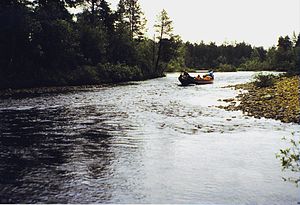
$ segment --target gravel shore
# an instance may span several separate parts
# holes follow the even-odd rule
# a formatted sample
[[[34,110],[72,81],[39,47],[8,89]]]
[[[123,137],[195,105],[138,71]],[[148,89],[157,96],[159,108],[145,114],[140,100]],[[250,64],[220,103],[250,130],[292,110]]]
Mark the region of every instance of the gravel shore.
[[[232,87],[235,89],[247,90],[235,98],[227,99],[222,99],[229,104],[225,106],[219,106],[217,107],[232,111],[235,110],[241,110],[245,115],[252,116],[259,118],[263,117],[268,118],[279,120],[286,123],[300,123],[300,105],[299,100],[300,79],[298,75],[293,77],[281,77],[275,81],[274,86],[263,88],[258,88],[253,83],[239,84]]]

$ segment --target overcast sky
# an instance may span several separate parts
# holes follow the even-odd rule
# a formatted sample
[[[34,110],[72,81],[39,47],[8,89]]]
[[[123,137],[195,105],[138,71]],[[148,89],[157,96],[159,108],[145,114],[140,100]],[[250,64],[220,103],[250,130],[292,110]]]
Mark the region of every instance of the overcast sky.
[[[277,44],[278,37],[287,35],[291,36],[294,30],[298,34],[300,31],[300,0],[139,0],[142,9],[148,21],[148,33],[149,37],[153,36],[154,31],[153,26],[157,18],[158,13],[163,9],[167,11],[173,23],[174,29],[174,33],[180,35],[184,41],[196,42],[200,43],[202,39],[206,43],[215,42],[219,45],[226,41],[230,43],[235,41],[240,42],[244,41],[255,46],[263,46],[267,48]],[[112,5],[114,9],[119,0],[108,0]]]

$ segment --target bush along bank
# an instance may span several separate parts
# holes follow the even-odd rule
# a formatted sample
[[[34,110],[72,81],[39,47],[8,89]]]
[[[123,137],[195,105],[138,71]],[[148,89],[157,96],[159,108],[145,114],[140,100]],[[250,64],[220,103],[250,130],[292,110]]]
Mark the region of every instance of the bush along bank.
[[[224,99],[223,101],[230,103],[225,106],[217,106],[220,108],[231,111],[240,110],[245,114],[249,116],[253,116],[256,118],[260,118],[262,117],[274,119],[287,123],[293,122],[294,123],[300,123],[300,107],[299,98],[300,78],[299,76],[287,77],[256,77],[256,81],[250,83],[244,84],[233,85],[234,89],[242,89],[248,91],[238,95],[235,99]],[[258,79],[268,79],[268,82],[264,83]]]
[[[67,74],[62,73],[61,75],[50,73],[45,73],[41,74],[39,80],[33,80],[40,86],[34,87],[34,84],[29,84],[21,86],[22,88],[14,88],[0,89],[0,98],[19,97],[34,96],[43,94],[48,93],[60,93],[78,91],[84,91],[96,88],[101,87],[108,84],[125,83],[131,81],[136,81],[148,79],[152,77],[152,76],[144,74],[141,69],[137,66],[130,66],[122,64],[115,64],[115,65],[107,63],[108,64],[99,64],[95,66],[86,66],[80,67],[71,72]],[[153,77],[159,77],[158,74]],[[27,86],[32,85],[32,87]]]

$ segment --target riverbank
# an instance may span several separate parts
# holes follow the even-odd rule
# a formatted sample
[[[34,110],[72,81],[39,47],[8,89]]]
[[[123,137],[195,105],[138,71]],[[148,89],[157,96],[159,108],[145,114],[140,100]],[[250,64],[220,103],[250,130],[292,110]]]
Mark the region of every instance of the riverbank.
[[[32,88],[12,89],[6,89],[0,90],[0,99],[11,98],[31,97],[38,96],[45,94],[56,93],[65,93],[77,91],[85,91],[94,90],[94,89],[103,87],[103,85],[86,85],[84,86],[64,86],[58,87],[60,86],[54,87],[42,87]]]
[[[29,88],[11,89],[9,88],[0,90],[0,99],[14,98],[35,97],[40,96],[45,94],[64,93],[77,92],[81,92],[94,91],[100,88],[109,86],[116,85],[116,84],[121,86],[124,85],[133,84],[134,82],[130,81],[132,82],[127,82],[117,83],[113,84],[113,83],[108,84],[108,83],[104,84],[92,85],[70,86],[59,86],[41,87]]]
[[[217,106],[220,108],[231,111],[240,110],[245,114],[249,116],[253,116],[256,118],[261,118],[261,117],[274,119],[279,120],[286,123],[294,122],[295,123],[300,123],[300,114],[299,91],[299,76],[295,76],[293,77],[281,77],[275,80],[275,82],[273,86],[261,88],[256,87],[253,82],[244,84],[240,84],[233,86],[232,85],[233,89],[241,89],[247,91],[241,93],[235,98],[227,99],[223,99],[223,101],[229,103],[228,105],[224,106]]]

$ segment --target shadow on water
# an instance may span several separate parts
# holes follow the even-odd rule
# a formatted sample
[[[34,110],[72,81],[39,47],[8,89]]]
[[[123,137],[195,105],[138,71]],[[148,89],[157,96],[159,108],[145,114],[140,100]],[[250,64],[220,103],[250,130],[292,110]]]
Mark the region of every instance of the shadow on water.
[[[1,135],[0,140],[0,203],[36,203],[40,202],[55,203],[68,203],[74,196],[73,189],[74,191],[74,181],[79,180],[86,177],[95,179],[100,178],[104,179],[111,174],[110,166],[114,156],[114,152],[109,152],[112,136],[109,135],[105,129],[111,129],[100,123],[104,120],[98,119],[91,121],[81,120],[91,112],[96,112],[95,107],[85,107],[83,112],[80,110],[61,108],[56,108],[44,110],[32,109],[19,111],[13,110],[4,110],[0,111],[0,131]],[[98,197],[103,201],[109,200],[109,195],[100,192]],[[103,185],[107,187],[105,180],[99,186]],[[57,198],[58,194],[63,197]]]
[[[194,84],[190,84],[186,85],[178,84],[179,87],[189,87],[196,86]]]

